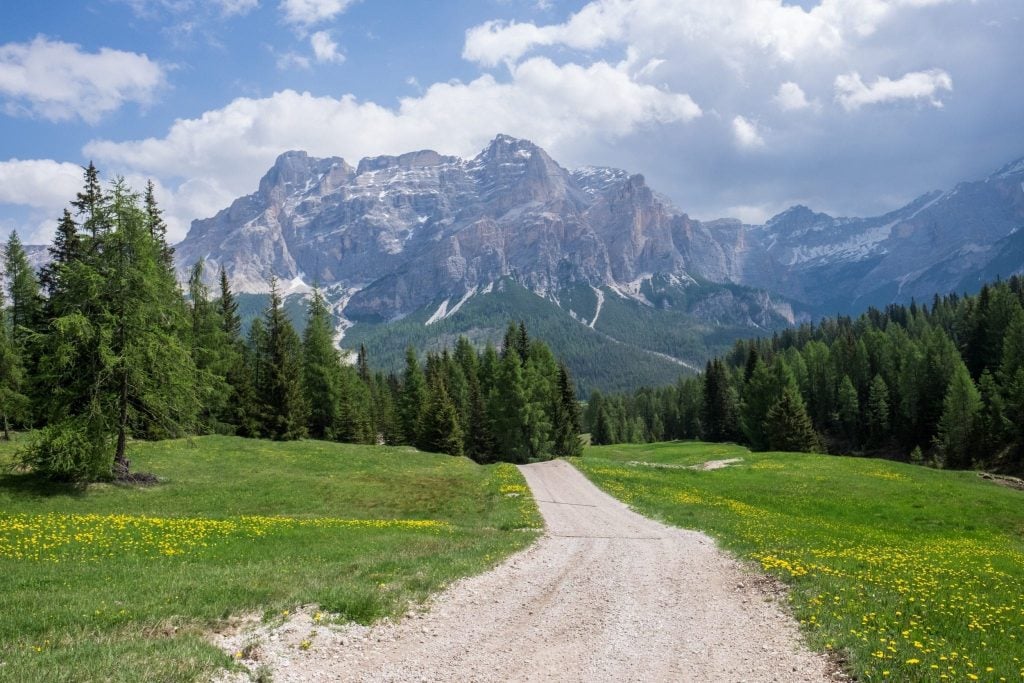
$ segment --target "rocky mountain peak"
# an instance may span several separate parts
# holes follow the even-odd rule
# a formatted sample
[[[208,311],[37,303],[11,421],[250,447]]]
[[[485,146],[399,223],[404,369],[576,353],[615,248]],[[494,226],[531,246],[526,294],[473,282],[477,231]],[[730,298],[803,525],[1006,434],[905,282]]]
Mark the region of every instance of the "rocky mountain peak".
[[[1009,178],[1015,176],[1024,177],[1024,157],[1020,158],[1007,164],[994,173],[990,178]]]
[[[815,212],[805,205],[795,205],[767,220],[766,227],[775,231],[794,231],[809,228],[814,226],[833,222],[834,218],[827,214]]]
[[[356,170],[356,176],[368,172],[384,170],[395,168],[403,170],[411,170],[447,164],[454,164],[460,160],[456,157],[442,155],[432,150],[423,150],[395,156],[381,156],[364,158],[360,161]]]

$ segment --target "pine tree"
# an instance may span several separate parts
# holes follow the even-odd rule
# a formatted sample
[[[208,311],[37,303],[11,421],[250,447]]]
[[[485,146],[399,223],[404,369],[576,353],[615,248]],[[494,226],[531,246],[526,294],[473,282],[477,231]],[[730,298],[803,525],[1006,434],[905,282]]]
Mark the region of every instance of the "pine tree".
[[[741,408],[741,428],[752,449],[756,451],[763,451],[769,448],[765,422],[768,412],[781,396],[783,387],[779,385],[776,375],[761,361],[757,360],[748,380],[743,389],[743,400]],[[789,381],[795,382],[790,374]],[[776,362],[782,364],[781,359]]]
[[[503,458],[518,463],[528,462],[531,454],[531,441],[530,424],[531,414],[530,399],[523,373],[522,363],[519,355],[514,348],[502,360],[497,380],[491,394],[489,410],[493,420],[495,437]]]
[[[303,386],[305,401],[309,408],[309,433],[314,439],[332,439],[338,426],[340,408],[341,372],[340,355],[333,343],[333,331],[327,307],[322,295],[317,288],[309,304],[303,342]]]
[[[231,289],[227,274],[222,265],[219,272],[220,295],[218,303],[220,318],[223,332],[232,340],[240,340],[242,326],[240,317],[238,313],[238,305],[237,300]]]
[[[401,426],[404,437],[405,443],[414,444],[419,440],[419,433],[420,417],[424,410],[428,398],[426,380],[420,365],[415,351],[411,346],[406,349],[406,364],[403,376],[400,412]]]
[[[8,313],[12,340],[24,352],[27,337],[38,327],[41,322],[43,303],[37,278],[16,231],[12,231],[4,253],[4,264],[8,296],[10,304]]]
[[[890,405],[888,388],[884,380],[880,375],[876,375],[871,383],[868,396],[867,415],[867,421],[868,431],[872,444],[877,445],[890,437]]]
[[[158,247],[161,261],[165,268],[169,270],[174,270],[174,249],[168,244],[166,235],[167,231],[167,226],[162,216],[163,212],[158,206],[155,197],[155,189],[152,180],[148,180],[146,186],[144,197],[144,208],[146,216],[146,224],[152,238]]]
[[[210,302],[208,289],[204,281],[204,262],[201,258],[194,265],[191,271],[188,288],[190,302],[192,359],[197,371],[197,387],[200,397],[199,428],[202,433],[222,432],[228,429],[219,419],[228,412],[227,404],[230,399],[230,387],[225,378],[232,360],[229,356],[232,350],[215,307]],[[165,270],[171,268],[163,258],[162,242],[153,237],[154,242],[160,252],[160,259]],[[147,225],[152,238],[153,234],[151,227]]]
[[[814,429],[800,394],[793,386],[785,388],[781,397],[768,412],[766,419],[766,430],[770,449],[778,451],[801,452],[814,452],[820,450],[820,440]]]
[[[306,407],[302,390],[302,366],[301,343],[283,308],[282,300],[277,288],[276,279],[272,279],[269,305],[264,314],[266,346],[257,386],[262,409],[264,435],[275,440],[292,440],[306,437]]]
[[[580,409],[576,397],[576,391],[567,368],[564,363],[559,365],[558,380],[558,390],[556,396],[554,427],[553,450],[554,455],[561,457],[574,457],[582,455],[582,443],[580,436],[582,430]]]
[[[76,204],[89,223],[88,247],[77,259],[61,264],[56,271],[61,303],[50,310],[54,317],[45,331],[40,371],[53,390],[48,400],[50,425],[36,437],[25,453],[25,461],[51,477],[90,479],[112,475],[122,479],[131,477],[126,442],[138,424],[158,424],[165,434],[187,433],[193,422],[196,402],[194,365],[184,339],[186,327],[179,290],[170,271],[164,267],[135,195],[119,179],[107,196],[97,196],[95,169],[91,165],[86,174],[86,188]]]
[[[72,206],[76,209],[76,215],[83,218],[82,227],[94,241],[112,228],[109,214],[110,210],[110,197],[103,192],[98,170],[91,161],[88,166],[84,168],[85,185],[82,191],[76,194],[76,199],[71,202]]]
[[[943,402],[943,412],[941,416],[935,441],[944,466],[959,469],[970,467],[977,453],[976,445],[977,425],[982,406],[980,395],[971,378],[966,365],[961,361],[955,369]]]
[[[858,393],[849,376],[844,374],[837,393],[837,403],[836,420],[843,436],[855,443],[859,442],[859,427],[860,413]]]
[[[441,374],[433,373],[430,380],[428,391],[429,397],[421,418],[417,447],[425,451],[445,453],[456,456],[463,456],[463,435],[455,405],[451,400]]]
[[[709,441],[719,442],[736,440],[738,433],[738,402],[735,392],[730,384],[727,370],[722,360],[716,359],[707,364],[704,379],[704,396],[702,420],[701,420],[704,431],[703,438]]]
[[[29,406],[29,399],[24,393],[24,375],[20,355],[9,331],[8,315],[0,305],[0,417],[2,421],[3,439],[9,441],[11,423],[23,419],[27,414]]]
[[[994,460],[1005,445],[1009,443],[1013,436],[1012,432],[1013,426],[1006,415],[1006,404],[993,375],[986,369],[982,373],[978,383],[978,388],[981,399],[981,408],[978,418],[977,432],[978,450],[981,459],[987,461]]]
[[[487,401],[478,378],[474,376],[470,381],[469,390],[470,414],[465,435],[466,441],[466,454],[474,460],[480,463],[494,462],[498,455],[498,446],[493,432],[492,419],[488,411]]]
[[[51,309],[60,297],[61,287],[61,270],[82,257],[82,241],[78,232],[78,228],[69,211],[65,209],[59,222],[53,244],[48,249],[50,260],[42,269],[40,273],[40,283],[48,294],[47,307]]]

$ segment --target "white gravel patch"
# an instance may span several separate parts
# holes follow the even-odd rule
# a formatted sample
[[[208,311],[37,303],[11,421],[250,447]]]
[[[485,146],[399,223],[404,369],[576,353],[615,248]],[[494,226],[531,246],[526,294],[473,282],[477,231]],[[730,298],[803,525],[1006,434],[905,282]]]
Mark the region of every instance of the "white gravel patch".
[[[598,489],[567,462],[557,461],[521,467],[544,517],[547,531],[539,541],[489,572],[454,583],[421,611],[411,612],[398,623],[336,627],[314,623],[314,608],[303,608],[280,625],[245,629],[217,640],[231,654],[255,643],[244,663],[253,671],[263,665],[276,681],[446,682],[566,681],[593,682],[728,681],[801,683],[836,680],[826,659],[804,647],[795,622],[772,593],[764,591],[762,578],[722,551],[704,534],[670,527],[641,516]],[[237,674],[219,680],[246,680]]]

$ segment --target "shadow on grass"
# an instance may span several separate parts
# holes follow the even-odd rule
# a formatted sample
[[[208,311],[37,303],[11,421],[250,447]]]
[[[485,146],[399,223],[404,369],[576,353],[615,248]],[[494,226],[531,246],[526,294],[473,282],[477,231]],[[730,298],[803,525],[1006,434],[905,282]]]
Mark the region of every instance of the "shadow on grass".
[[[60,496],[79,497],[84,495],[88,489],[87,485],[79,483],[55,481],[33,473],[8,471],[0,473],[0,492],[8,494],[16,498],[44,498]]]

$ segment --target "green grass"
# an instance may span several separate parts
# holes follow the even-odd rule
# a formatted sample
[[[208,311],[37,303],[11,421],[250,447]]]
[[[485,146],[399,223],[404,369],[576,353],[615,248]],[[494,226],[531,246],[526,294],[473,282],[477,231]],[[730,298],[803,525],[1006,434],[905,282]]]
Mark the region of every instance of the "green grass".
[[[231,662],[203,636],[229,616],[250,613],[276,614],[300,604],[316,603],[344,618],[364,622],[399,613],[456,578],[485,570],[535,538],[540,518],[518,472],[512,465],[478,466],[470,461],[398,448],[354,446],[312,441],[281,443],[208,436],[194,440],[135,444],[132,455],[134,469],[154,472],[165,481],[151,488],[95,484],[85,489],[45,484],[24,473],[0,475],[0,680],[21,681],[141,680],[196,680]],[[10,458],[14,447],[0,444],[0,461]]]
[[[704,530],[728,548],[790,584],[792,607],[813,647],[834,652],[860,680],[928,681],[943,680],[1021,681],[1024,672],[1024,493],[990,483],[969,472],[947,472],[880,460],[786,453],[753,454],[740,447],[720,444],[672,443],[589,448],[577,465],[592,480],[639,511],[679,526]],[[689,464],[734,457],[744,458],[741,464],[715,471],[649,467],[640,463]]]

